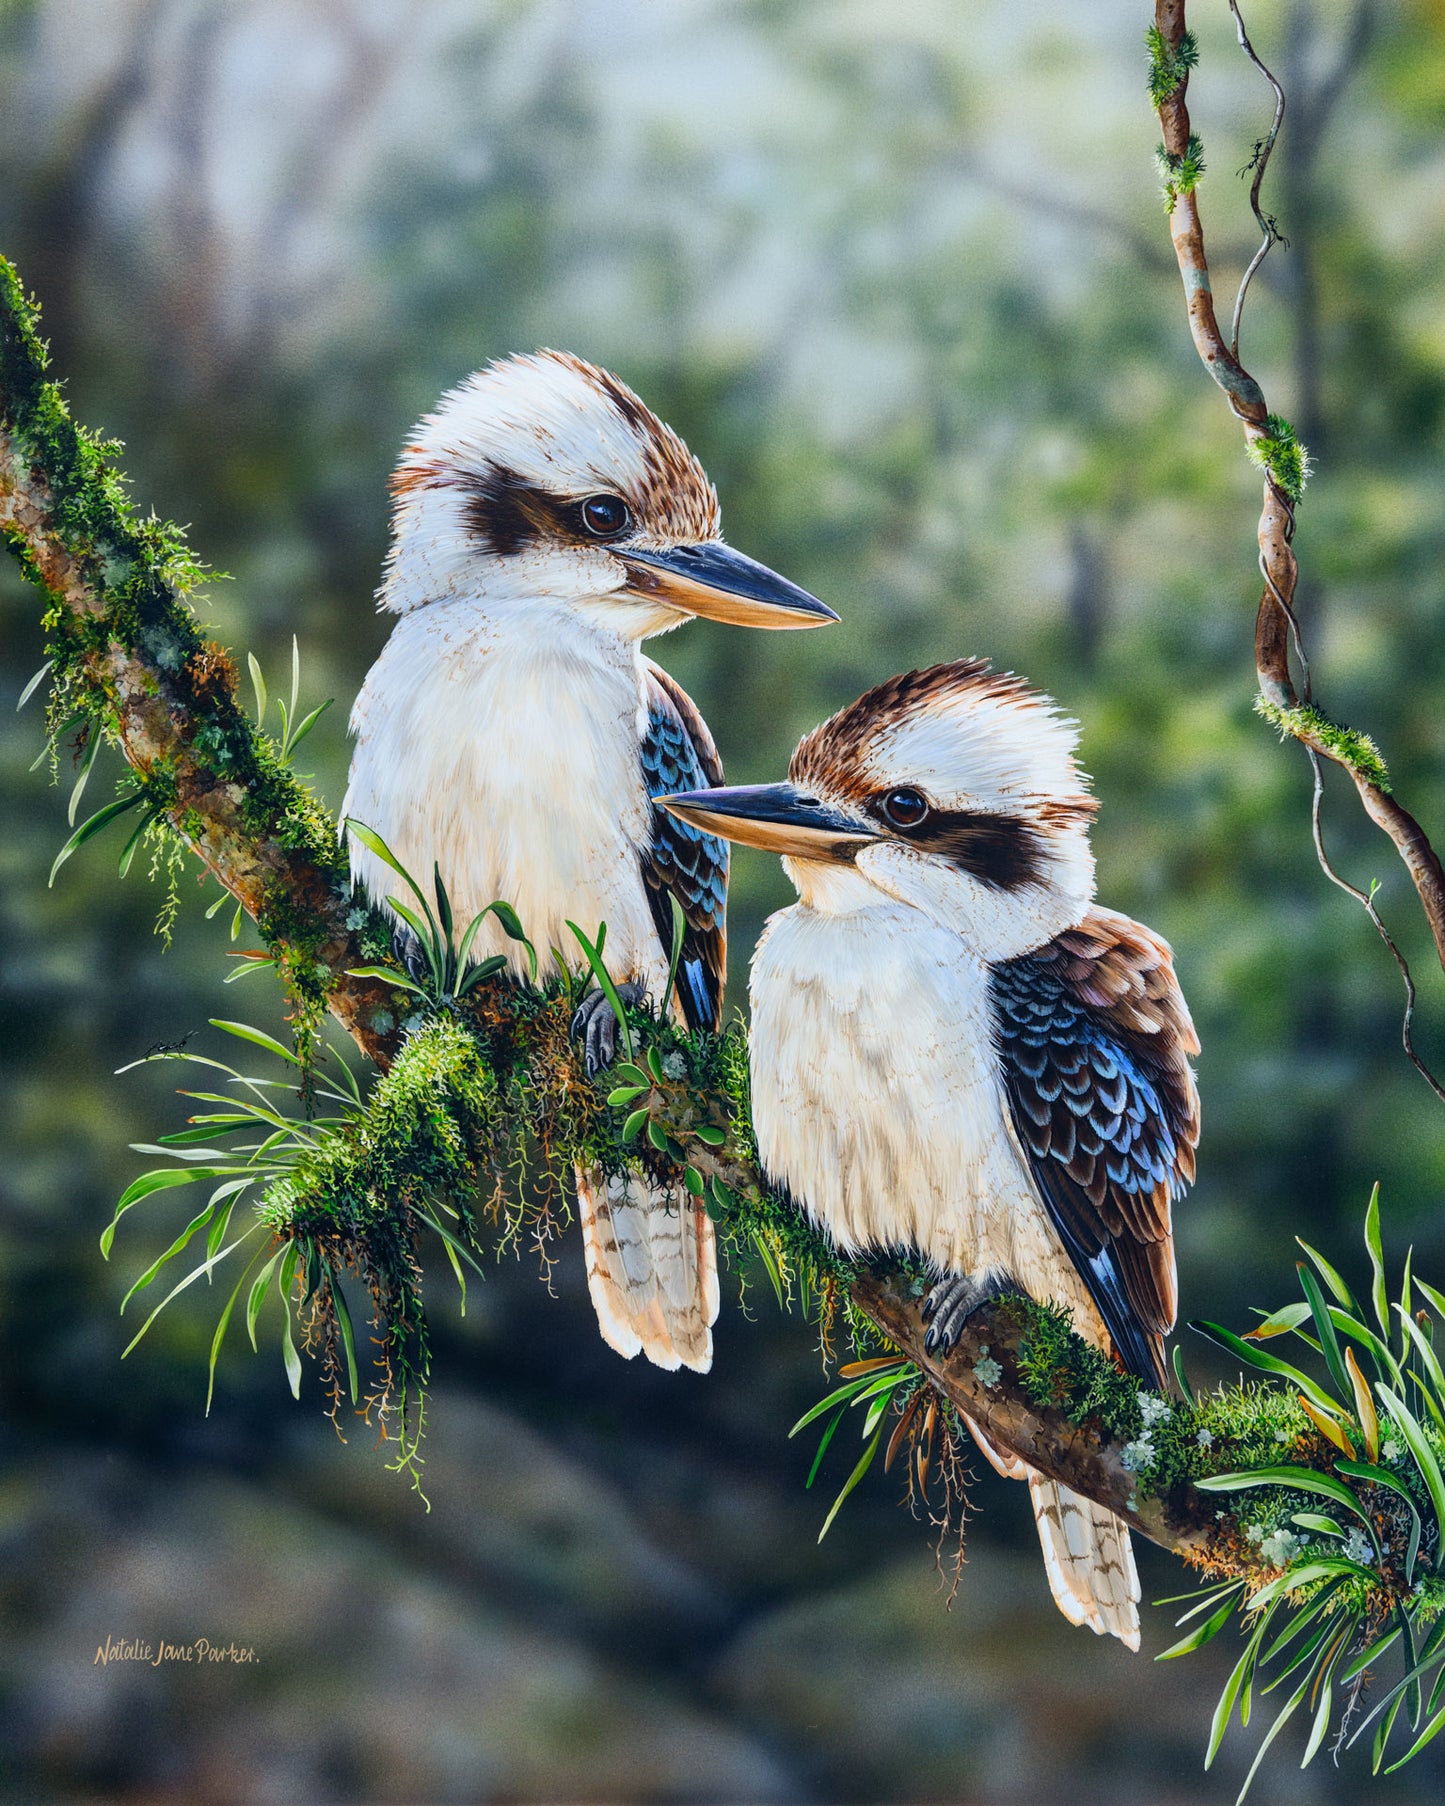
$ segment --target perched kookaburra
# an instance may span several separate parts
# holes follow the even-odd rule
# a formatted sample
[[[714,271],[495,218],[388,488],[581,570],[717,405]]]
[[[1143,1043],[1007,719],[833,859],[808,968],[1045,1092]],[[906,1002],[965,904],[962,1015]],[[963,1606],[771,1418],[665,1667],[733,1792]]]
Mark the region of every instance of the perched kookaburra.
[[[698,829],[780,852],[801,900],[771,918],[754,958],[751,981],[753,1114],[764,1168],[847,1253],[906,1246],[921,1250],[943,1278],[930,1296],[930,1346],[951,1346],[971,1310],[994,1292],[1013,1288],[1070,1308],[1078,1330],[1153,1387],[1165,1384],[1162,1339],[1177,1314],[1170,1208],[1193,1176],[1199,1109],[1188,1057],[1199,1049],[1166,943],[1127,917],[1095,908],[1089,829],[1096,808],[1074,759],[1077,729],[1023,683],[969,659],[898,677],[872,690],[801,741],[787,783],[666,797],[665,806]],[[1138,1647],[1138,1586],[1127,1529],[1117,1518],[979,1441],[1004,1474],[1028,1479],[1052,1591],[1065,1616]]]
[[[606,924],[605,960],[611,977],[664,1008],[674,895],[687,919],[676,991],[689,1026],[717,1026],[723,984],[727,845],[654,808],[655,795],[722,780],[709,729],[684,691],[640,652],[640,642],[697,615],[758,628],[812,626],[838,618],[820,602],[721,542],[718,500],[702,468],[680,439],[616,378],[569,355],[545,352],[494,364],[451,391],[417,429],[393,478],[393,538],[379,606],[399,618],[356,703],[350,724],[356,740],[344,815],[377,831],[423,886],[438,867],[460,925],[499,898],[513,905],[532,944],[586,968],[566,921],[593,935]],[[651,1190],[643,1180],[578,1174],[589,1286],[604,1337],[622,1355],[707,1370],[718,1297],[711,1223],[689,1198]],[[614,1020],[596,992],[580,1015],[591,1065],[610,1058]],[[353,836],[352,877],[378,901],[396,889],[395,875]],[[492,915],[472,946],[475,960],[502,952],[521,975],[526,957]]]

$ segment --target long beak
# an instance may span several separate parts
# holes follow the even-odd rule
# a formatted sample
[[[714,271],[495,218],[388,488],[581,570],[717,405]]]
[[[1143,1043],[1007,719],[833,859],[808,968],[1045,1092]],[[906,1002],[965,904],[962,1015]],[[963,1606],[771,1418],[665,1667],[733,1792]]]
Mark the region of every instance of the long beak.
[[[656,798],[661,806],[698,828],[726,839],[797,858],[851,862],[865,845],[879,837],[873,828],[783,782],[769,785],[708,789]]]
[[[754,560],[719,543],[713,542],[656,552],[622,548],[617,553],[628,571],[628,591],[686,612],[735,625],[771,629],[814,627],[839,620],[839,616],[822,602]]]

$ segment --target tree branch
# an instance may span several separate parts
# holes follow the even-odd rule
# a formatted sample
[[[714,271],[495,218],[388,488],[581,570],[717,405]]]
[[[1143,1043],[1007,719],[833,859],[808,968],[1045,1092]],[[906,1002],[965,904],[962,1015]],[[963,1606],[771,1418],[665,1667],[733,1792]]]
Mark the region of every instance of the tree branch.
[[[1441,963],[1445,967],[1445,869],[1420,824],[1395,798],[1366,737],[1335,727],[1313,704],[1293,607],[1299,569],[1292,547],[1296,505],[1304,476],[1301,451],[1283,422],[1269,414],[1263,391],[1227,344],[1215,314],[1194,177],[1178,181],[1177,171],[1188,168],[1197,148],[1186,103],[1190,57],[1180,55],[1187,36],[1185,0],[1156,0],[1155,26],[1177,79],[1162,96],[1156,74],[1172,243],[1184,285],[1190,328],[1197,352],[1241,423],[1252,458],[1265,470],[1264,497],[1258,530],[1260,565],[1265,584],[1256,622],[1256,670],[1267,717],[1316,756],[1346,770],[1370,819],[1392,839],[1419,896]],[[1303,699],[1296,689],[1288,658],[1292,640],[1300,656],[1304,685]]]
[[[433,1018],[429,1031],[404,1037],[396,1025],[410,1001],[384,979],[349,977],[349,969],[390,956],[389,935],[353,903],[335,828],[238,706],[230,658],[199,636],[186,596],[202,574],[174,529],[137,518],[101,446],[76,430],[44,369],[44,353],[15,270],[0,261],[0,522],[13,551],[46,594],[53,669],[52,732],[78,717],[112,739],[129,765],[143,808],[174,832],[258,923],[288,988],[302,1053],[310,1051],[320,1010],[329,1010],[387,1077],[324,1157],[301,1160],[261,1201],[265,1225],[311,1259],[324,1259],[323,1316],[339,1272],[358,1271],[370,1288],[403,1378],[425,1379],[425,1361],[405,1352],[422,1325],[416,1247],[427,1194],[451,1195],[464,1222],[506,1162],[526,1158],[564,1178],[577,1156],[619,1164],[622,1115],[585,1075],[566,1030],[572,998],[484,986],[471,1019]],[[960,1411],[986,1427],[997,1445],[1126,1515],[1145,1534],[1178,1551],[1197,1548],[1208,1515],[1188,1484],[1154,1500],[1122,1466],[1121,1450],[1138,1428],[1137,1387],[1119,1376],[1112,1429],[1095,1409],[1072,1421],[1063,1407],[1031,1404],[1018,1375],[1042,1308],[1017,1299],[982,1310],[947,1361],[925,1350],[919,1286],[894,1273],[849,1267],[768,1184],[756,1163],[747,1108],[745,1048],[638,1017],[638,1031],[714,1073],[711,1092],[666,1080],[653,1085],[644,1158],[677,1184],[688,1166],[718,1203],[719,1229],[740,1253],[762,1234],[793,1277],[807,1269],[857,1328],[899,1349]],[[987,1344],[1004,1376],[978,1366]],[[513,1086],[510,1116],[496,1102],[503,1086]],[[1067,1337],[1081,1360],[1103,1358]],[[387,1381],[373,1402],[393,1409]]]

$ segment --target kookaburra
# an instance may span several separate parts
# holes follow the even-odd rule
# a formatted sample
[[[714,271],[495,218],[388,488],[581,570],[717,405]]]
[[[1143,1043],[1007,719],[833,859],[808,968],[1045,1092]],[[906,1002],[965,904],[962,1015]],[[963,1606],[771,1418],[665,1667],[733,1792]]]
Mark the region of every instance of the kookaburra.
[[[721,542],[717,497],[702,468],[680,439],[616,378],[571,356],[549,351],[493,364],[451,391],[416,430],[393,477],[393,537],[379,605],[398,620],[352,711],[355,745],[344,815],[378,832],[424,887],[438,869],[461,925],[498,898],[513,905],[531,942],[587,970],[567,920],[592,937],[606,924],[605,959],[611,977],[664,1010],[674,895],[686,917],[676,1001],[690,1027],[718,1025],[724,969],[727,845],[654,808],[655,795],[722,780],[708,727],[682,688],[640,652],[641,641],[697,615],[751,627],[808,627],[838,618],[820,602]],[[712,1225],[689,1197],[651,1190],[644,1180],[578,1173],[589,1286],[604,1338],[623,1355],[706,1371],[718,1298]],[[352,877],[379,902],[397,887],[393,873],[353,835]],[[610,1057],[613,1019],[595,995],[580,1014],[591,1065]],[[500,952],[523,975],[526,955],[491,916],[472,946],[475,960]]]
[[[1042,695],[972,659],[898,676],[867,693],[800,742],[786,783],[670,796],[664,806],[699,830],[781,853],[800,900],[771,918],[754,958],[751,981],[753,1114],[764,1169],[849,1253],[905,1246],[923,1251],[941,1279],[928,1298],[930,1346],[951,1346],[971,1310],[993,1293],[1013,1288],[1069,1308],[1079,1331],[1152,1387],[1165,1385],[1162,1340],[1177,1315],[1170,1209],[1193,1178],[1199,1107],[1189,1059],[1199,1048],[1165,942],[1128,917],[1091,907],[1096,877],[1088,833],[1096,807],[1074,758],[1078,731]],[[1139,1590],[1127,1528],[1112,1514],[990,1447],[975,1428],[984,1451],[1007,1476],[1028,1479],[1052,1593],[1065,1616],[1137,1647]]]

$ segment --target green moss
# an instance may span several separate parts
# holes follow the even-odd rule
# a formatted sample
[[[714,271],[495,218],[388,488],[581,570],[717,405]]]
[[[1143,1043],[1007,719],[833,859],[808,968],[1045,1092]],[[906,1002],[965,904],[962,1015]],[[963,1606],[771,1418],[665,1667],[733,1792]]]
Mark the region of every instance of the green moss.
[[[1172,214],[1180,196],[1192,193],[1205,170],[1202,140],[1196,134],[1190,133],[1184,153],[1177,155],[1170,153],[1162,143],[1156,147],[1156,157],[1162,181],[1166,212]]]
[[[1299,704],[1286,708],[1260,694],[1254,703],[1255,711],[1279,730],[1281,737],[1290,736],[1307,741],[1317,741],[1332,757],[1361,775],[1383,793],[1389,794],[1391,789],[1387,767],[1377,745],[1368,734],[1333,722],[1312,704]]]
[[[1157,108],[1176,93],[1186,80],[1189,72],[1197,66],[1199,55],[1197,40],[1192,32],[1187,31],[1182,34],[1177,48],[1172,48],[1158,26],[1152,25],[1147,28],[1145,35],[1149,56],[1148,92],[1152,103]]]
[[[77,716],[93,722],[113,740],[118,738],[117,700],[107,673],[115,649],[147,665],[158,691],[166,688],[178,726],[179,754],[140,778],[148,809],[167,818],[177,834],[196,838],[203,824],[193,802],[177,815],[188,777],[235,785],[244,793],[240,813],[243,829],[317,865],[343,896],[347,886],[346,862],[329,818],[237,705],[233,668],[223,651],[204,640],[187,598],[207,576],[177,527],[137,514],[113,460],[119,448],[73,423],[58,389],[48,378],[36,314],[12,265],[0,257],[0,420],[23,458],[43,475],[51,496],[51,530],[58,545],[76,562],[101,605],[95,612],[76,613],[54,594],[45,621],[53,666],[47,720],[53,736]],[[319,917],[296,921],[278,895],[270,899],[261,927],[293,989],[293,1016],[302,1043],[311,1041],[325,989],[312,954],[323,929]],[[12,532],[6,536],[25,573],[44,587],[35,559]],[[169,900],[163,915],[167,928],[174,913]]]
[[[1281,416],[1269,413],[1261,431],[1249,435],[1246,448],[1251,461],[1268,475],[1292,505],[1298,506],[1311,472],[1311,462],[1307,450],[1299,441],[1294,426]]]

